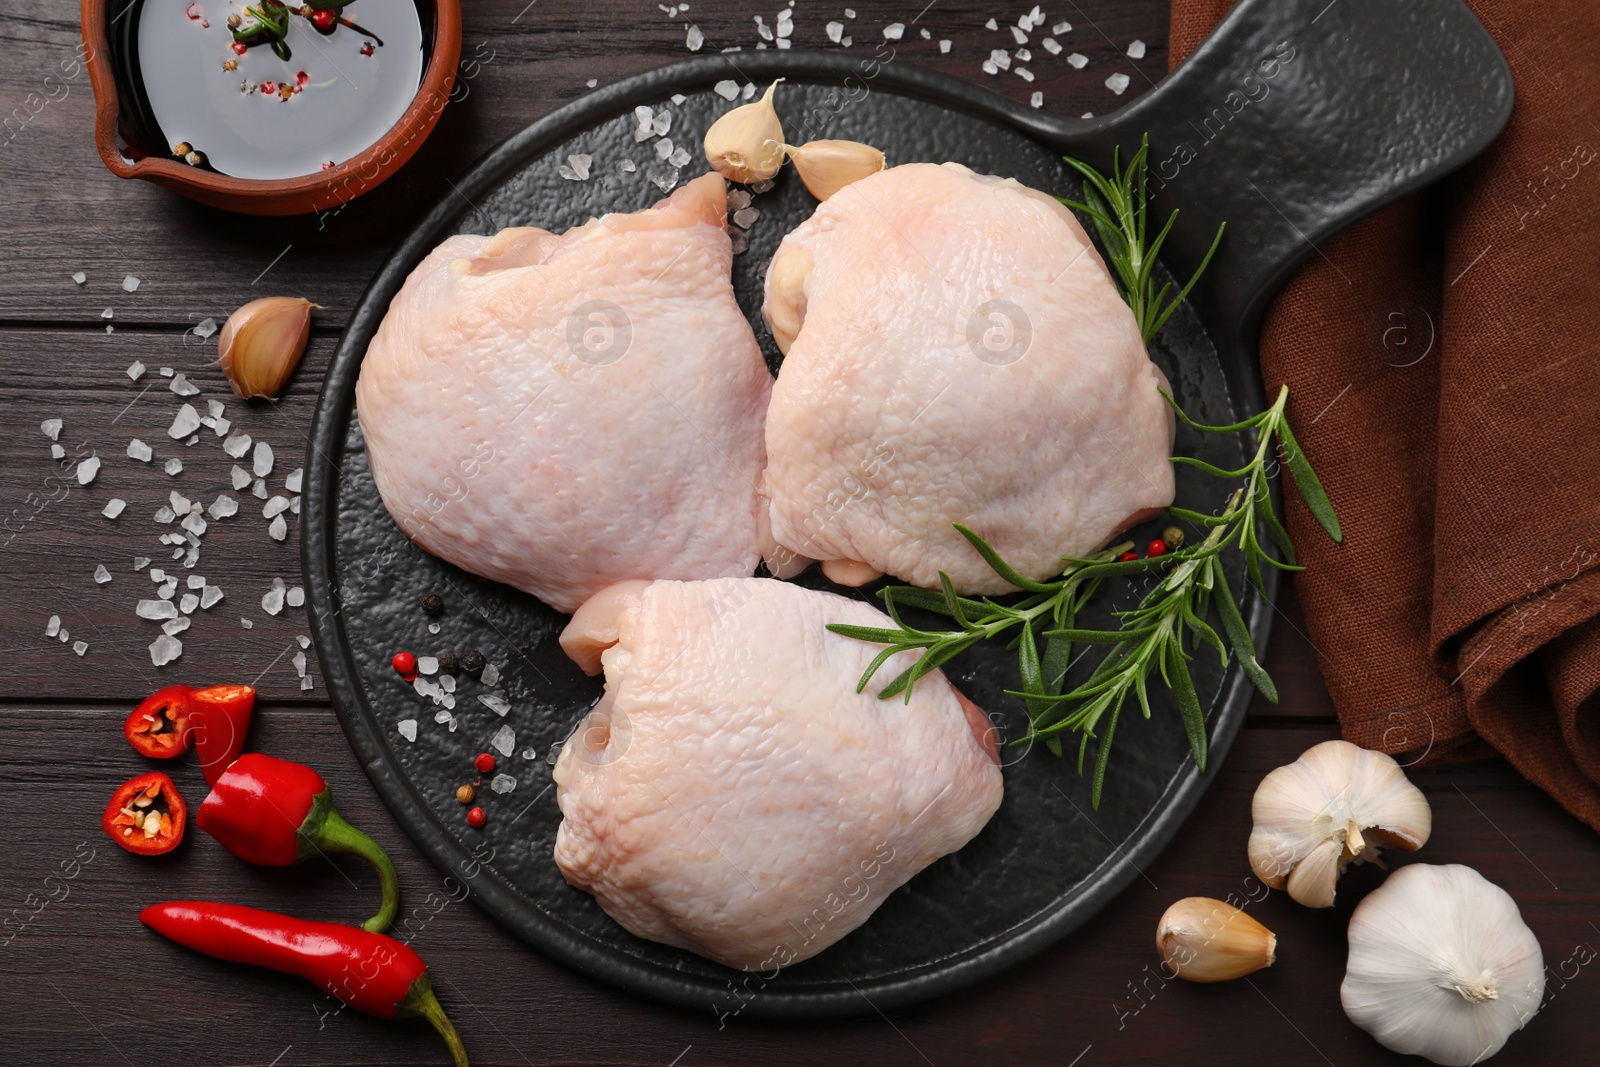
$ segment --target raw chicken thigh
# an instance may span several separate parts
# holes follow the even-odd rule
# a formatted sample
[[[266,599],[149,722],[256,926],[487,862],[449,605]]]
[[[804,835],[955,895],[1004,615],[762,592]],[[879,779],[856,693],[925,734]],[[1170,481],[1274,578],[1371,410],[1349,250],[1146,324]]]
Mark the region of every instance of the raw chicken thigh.
[[[723,579],[697,582],[627,582],[605,591],[578,610],[560,640],[566,651],[592,674],[604,666],[606,693],[561,752],[554,770],[563,821],[556,838],[554,858],[570,883],[593,894],[610,917],[640,937],[687,949],[735,968],[766,970],[815,955],[863,923],[888,895],[937,858],[960,848],[980,831],[1002,802],[1002,783],[989,722],[936,671],[917,682],[909,704],[855,691],[856,681],[877,648],[824,630],[829,621],[886,627],[891,621],[868,604],[770,579]],[[884,668],[890,677],[912,662],[903,652]]]
[[[1131,313],[1077,219],[1052,196],[948,163],[902,165],[853,183],[826,201],[783,241],[768,270],[764,314],[785,357],[768,412],[765,484],[773,539],[792,554],[821,560],[833,580],[856,585],[886,572],[923,587],[936,587],[941,568],[963,594],[1009,591],[951,524],[970,526],[1025,576],[1041,580],[1061,571],[1061,556],[1091,553],[1120,530],[1171,503],[1173,417],[1158,392],[1166,380],[1150,361]]]
[[[617,580],[646,577],[694,578],[751,575],[758,562],[756,489],[763,464],[762,424],[772,384],[755,339],[732,294],[724,182],[714,173],[694,180],[648,211],[604,216],[558,236],[533,228],[507,229],[492,237],[455,235],[418,265],[394,300],[367,351],[357,388],[358,412],[378,490],[400,528],[423,548],[471,572],[513,585],[566,612]]]

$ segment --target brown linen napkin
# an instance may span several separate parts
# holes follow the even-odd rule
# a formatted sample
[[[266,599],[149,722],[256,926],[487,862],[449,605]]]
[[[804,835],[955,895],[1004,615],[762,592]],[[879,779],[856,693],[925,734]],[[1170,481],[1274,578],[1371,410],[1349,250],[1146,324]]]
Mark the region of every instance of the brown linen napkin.
[[[1600,461],[1594,456],[1600,409],[1600,105],[1600,4],[1592,0],[1469,0],[1511,64],[1517,96],[1509,126],[1494,145],[1462,172],[1329,240],[1286,285],[1263,322],[1260,360],[1269,395],[1290,384],[1292,425],[1341,515],[1346,544],[1333,547],[1290,491],[1286,519],[1308,571],[1295,578],[1309,627],[1346,739],[1427,763],[1499,752],[1577,817],[1600,830]],[[1172,0],[1171,62],[1180,62],[1231,6],[1229,0]]]

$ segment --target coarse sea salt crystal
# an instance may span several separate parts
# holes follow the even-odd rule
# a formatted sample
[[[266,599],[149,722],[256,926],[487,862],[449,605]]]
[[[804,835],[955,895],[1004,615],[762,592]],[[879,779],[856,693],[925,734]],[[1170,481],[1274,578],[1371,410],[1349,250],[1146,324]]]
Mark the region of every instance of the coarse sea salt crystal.
[[[158,620],[174,618],[178,613],[177,607],[167,600],[155,600],[145,599],[137,602],[136,613],[138,617],[150,620]]]
[[[437,657],[429,656],[417,657],[416,664],[417,669],[421,674],[430,676],[435,675],[438,671],[439,662]]]
[[[152,562],[149,557],[134,557],[133,562],[133,569],[137,572],[142,570]]]
[[[126,502],[120,498],[111,498],[102,511],[102,515],[109,519],[115,519],[125,510]]]
[[[507,794],[513,792],[518,782],[515,777],[502,773],[497,773],[490,782],[490,789],[497,794]],[[510,756],[509,751],[505,755]]]
[[[182,472],[183,466],[182,461],[174,457],[167,460],[163,468],[166,474],[170,476],[174,476]]]
[[[990,61],[997,67],[1002,70],[1009,69],[1011,61],[1009,53],[1003,49],[996,49],[991,51],[990,56]]]
[[[186,577],[185,583],[186,587],[191,590],[199,590],[205,586],[206,580],[203,576],[195,574],[191,574]]]
[[[1107,78],[1104,84],[1109,89],[1116,95],[1122,95],[1126,90],[1130,83],[1129,75],[1119,72],[1111,75]]]
[[[439,684],[446,694],[454,693],[457,687],[457,682],[453,675],[443,674],[439,676]]]
[[[744,229],[748,229],[760,218],[760,210],[752,206],[747,206],[734,213],[733,220],[735,224]]]
[[[1071,32],[1072,26],[1070,22],[1064,21],[1055,24],[1052,28],[1052,33],[1056,35],[1062,35]]]
[[[252,439],[248,434],[241,433],[229,435],[222,444],[226,454],[235,459],[240,459],[251,449]]]
[[[126,373],[131,380],[136,381],[146,373],[146,367],[141,361],[135,360],[127,369]]]
[[[209,609],[222,600],[224,595],[220,587],[212,585],[205,585],[201,592],[200,605],[202,609]]]
[[[136,438],[130,440],[127,450],[127,457],[143,462],[149,462],[153,455],[152,449],[140,439]]]
[[[286,595],[286,603],[291,607],[300,607],[304,604],[305,596],[303,587],[299,586],[293,586],[288,589]]]
[[[952,47],[952,41],[947,39],[941,39],[939,42],[939,49],[942,54],[946,54],[950,52]]]
[[[923,27],[919,32],[923,40],[931,40],[932,38],[931,31]]]
[[[236,514],[238,510],[238,502],[226,494],[221,494],[210,505],[206,512],[215,520],[230,517]]]
[[[485,665],[481,675],[481,680],[482,684],[490,686],[497,684],[500,678],[500,673],[498,667],[491,663]]]
[[[218,328],[216,321],[209,317],[204,319],[193,328],[193,332],[202,339],[206,339],[215,334]]]
[[[78,271],[71,275],[71,279],[80,286],[86,283],[87,279],[86,273],[82,271]]]
[[[43,421],[41,424],[41,430],[50,440],[54,441],[58,439],[63,426],[63,420],[59,418],[52,418]]]
[[[182,520],[181,527],[197,536],[203,535],[207,528],[207,524],[200,514],[191,512]]]
[[[72,642],[72,649],[77,656],[81,657],[85,655],[89,647],[88,643],[82,640]]]
[[[662,136],[670,132],[674,118],[673,113],[664,109],[654,115],[651,126],[653,133],[658,136]]]
[[[311,676],[308,675],[301,678],[301,682],[300,687],[302,691],[308,691],[314,688],[314,682]]]
[[[1029,39],[1027,33],[1017,26],[1010,27],[1014,40],[1018,44],[1026,44]]]
[[[182,642],[172,635],[162,634],[150,644],[149,649],[153,664],[158,667],[163,666],[181,656],[183,649]]]
[[[274,460],[273,450],[269,444],[263,441],[256,444],[254,450],[252,460],[252,469],[256,477],[264,477],[271,473]]]
[[[1066,57],[1067,63],[1075,69],[1082,69],[1088,65],[1088,58],[1081,53],[1073,52]]]
[[[632,159],[623,159],[618,162],[618,169],[625,173],[635,173],[638,167]]]
[[[304,649],[310,647],[311,639],[306,635],[297,635],[296,640],[300,647]]]
[[[177,618],[163,622],[161,628],[163,632],[169,635],[175,635],[189,628],[191,624],[191,619],[185,616],[181,616]]]
[[[903,37],[905,29],[905,24],[897,22],[885,26],[882,32],[884,38],[890,40],[899,40]]]
[[[272,539],[281,542],[286,539],[287,531],[286,523],[281,515],[274,518],[269,525],[268,532]]]
[[[300,513],[301,505],[301,497],[297,496],[290,501],[290,513],[297,515]]]
[[[101,318],[108,320],[114,318],[114,308],[108,307],[101,312]]]
[[[1034,81],[1034,75],[1026,68],[1018,67],[1015,72],[1017,76],[1021,77],[1025,81],[1030,83]]]
[[[45,636],[50,637],[56,637],[61,628],[61,621],[59,615],[52,615],[47,622]]]
[[[173,422],[166,432],[171,439],[182,439],[194,433],[201,426],[199,413],[192,404],[184,403],[180,408]]]
[[[985,59],[981,65],[981,69],[986,73],[990,75],[997,75],[999,69],[993,61]]]
[[[169,600],[177,588],[177,581],[175,577],[169,577],[156,590],[159,596],[165,600]]]
[[[94,480],[100,468],[101,462],[97,456],[92,456],[78,463],[76,474],[77,481],[81,485],[88,485]]]
[[[185,615],[191,614],[199,605],[199,597],[192,593],[185,593],[180,600],[179,605],[179,611]]]
[[[1025,48],[1017,48],[1014,53],[1015,58],[1020,62],[1024,62],[1031,61],[1032,57],[1031,51]]]
[[[248,618],[241,617],[240,621],[242,629],[252,629],[254,625],[253,621]]]
[[[286,491],[292,493],[298,493],[302,491],[303,473],[303,468],[297,468],[285,477],[284,487]]]
[[[99,584],[105,584],[112,581],[112,576],[108,569],[102,564],[97,566],[94,572],[94,580]]]
[[[665,137],[656,142],[654,148],[657,159],[664,160],[673,153],[674,146],[672,140]]]
[[[51,458],[59,460],[65,457],[65,453],[63,446],[58,443],[52,443],[50,448]]]
[[[1131,58],[1136,59],[1140,59],[1144,58],[1147,52],[1147,47],[1144,41],[1135,39],[1129,46],[1127,50],[1127,55]]]
[[[835,21],[831,21],[825,24],[825,32],[829,40],[836,44],[840,42],[842,38],[844,27],[843,23]]]
[[[292,658],[292,662],[296,670],[298,676],[304,677],[306,672],[307,658],[303,652],[296,652]]]
[[[1046,37],[1040,42],[1045,51],[1052,55],[1058,55],[1062,52],[1062,47],[1054,38]]]
[[[225,406],[221,401],[214,399],[207,399],[208,414],[214,418],[219,418],[224,414]]]
[[[63,626],[59,631],[57,636],[59,641],[62,643],[66,643],[69,641],[70,637],[69,631]]]
[[[186,379],[185,374],[177,373],[169,386],[170,391],[181,396],[190,396],[198,394],[200,390]]]
[[[689,163],[691,158],[686,150],[680,145],[673,150],[667,161],[672,165],[676,167],[684,167]]]
[[[397,725],[397,732],[409,742],[415,742],[417,735],[417,730],[418,724],[416,719],[406,719],[400,721]]]
[[[488,693],[478,695],[478,701],[502,718],[510,711],[510,705],[505,697],[496,693]]]
[[[251,488],[251,494],[256,497],[263,500],[267,499],[269,494],[264,478],[256,478],[253,482]]]
[[[704,43],[704,35],[699,29],[697,25],[690,25],[686,37],[686,47],[691,51],[699,51]]]
[[[262,608],[270,615],[276,616],[282,611],[286,590],[282,583],[281,579],[274,579],[274,586],[261,600]]]
[[[1034,91],[1030,99],[1030,106],[1034,108],[1042,108],[1044,101],[1044,94],[1040,91]]]
[[[435,713],[434,722],[443,724],[447,722],[451,732],[455,732],[457,725],[457,721],[450,711],[446,710],[442,710]]]
[[[286,510],[290,504],[286,497],[279,495],[273,495],[264,506],[262,513],[264,518],[274,518]]]
[[[723,80],[714,85],[713,90],[716,94],[730,101],[734,100],[737,96],[739,92],[739,87],[736,81],[730,80]]]
[[[184,514],[192,511],[192,502],[184,495],[175,489],[169,491],[169,503],[175,514]]]
[[[234,490],[242,490],[248,487],[251,483],[251,475],[240,466],[234,465],[231,472],[231,485]]]
[[[121,285],[124,292],[136,292],[142,282],[137,276],[128,275],[123,278]]]
[[[174,369],[171,367],[163,367],[158,371],[162,377],[171,378],[174,374]]]
[[[165,572],[160,568],[154,568],[149,572],[149,576],[153,583],[159,584],[165,580]]]
[[[507,757],[511,756],[515,748],[515,733],[509,725],[502,725],[490,739],[489,745],[503,756]]]

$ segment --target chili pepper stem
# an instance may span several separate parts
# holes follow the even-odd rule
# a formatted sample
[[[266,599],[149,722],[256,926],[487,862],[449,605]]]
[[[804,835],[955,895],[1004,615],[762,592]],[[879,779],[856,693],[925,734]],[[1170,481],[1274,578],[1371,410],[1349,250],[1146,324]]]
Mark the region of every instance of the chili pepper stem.
[[[398,878],[393,863],[382,848],[374,840],[342,818],[331,806],[312,843],[321,851],[351,853],[366,859],[375,869],[380,879],[382,902],[379,912],[361,925],[364,930],[376,933],[384,932],[393,921],[398,909]]]
[[[400,1013],[426,1019],[445,1041],[453,1057],[454,1067],[470,1067],[464,1047],[452,1023],[432,990],[429,975],[425,972],[416,979],[405,999],[399,1007]]]

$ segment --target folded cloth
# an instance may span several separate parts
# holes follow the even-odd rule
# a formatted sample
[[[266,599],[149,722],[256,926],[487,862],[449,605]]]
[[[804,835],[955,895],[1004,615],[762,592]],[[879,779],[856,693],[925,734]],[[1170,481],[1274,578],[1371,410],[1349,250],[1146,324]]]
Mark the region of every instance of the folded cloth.
[[[1509,125],[1494,145],[1463,171],[1328,240],[1286,285],[1266,316],[1260,342],[1261,370],[1269,395],[1290,384],[1292,425],[1339,511],[1344,546],[1331,545],[1292,492],[1286,493],[1287,523],[1307,569],[1295,584],[1347,740],[1426,763],[1498,752],[1578,818],[1600,830],[1600,464],[1590,454],[1600,423],[1600,146],[1600,4],[1592,0],[1469,0],[1512,66],[1517,99]],[[1222,0],[1172,0],[1171,57],[1176,65],[1231,6]],[[1426,62],[1428,42],[1418,42],[1417,62]]]

